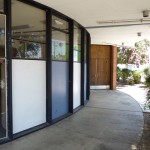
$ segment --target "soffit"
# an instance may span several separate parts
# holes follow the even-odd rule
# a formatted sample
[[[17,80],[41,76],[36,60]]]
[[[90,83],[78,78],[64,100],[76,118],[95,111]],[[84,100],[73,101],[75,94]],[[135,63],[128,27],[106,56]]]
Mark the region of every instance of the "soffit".
[[[150,1],[148,0],[116,0],[81,0],[73,0],[75,1],[69,0],[62,0],[64,1],[56,0],[35,0],[38,2],[53,8],[68,16],[72,18],[81,24],[85,27],[98,26],[105,26],[109,24],[98,24],[97,21],[126,20],[133,19],[137,19],[139,20],[143,18],[142,13],[143,10],[150,10]],[[134,45],[134,42],[138,40],[146,38],[150,39],[149,35],[150,25],[150,24],[147,25],[137,26],[112,27],[106,28],[98,28],[88,29],[91,35],[92,43],[95,44],[107,43],[112,44],[116,44],[120,45],[123,41],[126,45]],[[141,37],[137,37],[137,32],[141,32],[142,36]],[[113,25],[116,23],[111,23],[108,25]],[[145,22],[150,23],[150,21]]]

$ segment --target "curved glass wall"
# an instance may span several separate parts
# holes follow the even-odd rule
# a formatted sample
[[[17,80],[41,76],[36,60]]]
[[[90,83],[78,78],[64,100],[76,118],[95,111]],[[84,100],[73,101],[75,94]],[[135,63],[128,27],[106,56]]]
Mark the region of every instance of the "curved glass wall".
[[[82,40],[87,38],[87,34],[82,35],[81,31],[82,27],[72,19],[52,9],[33,1],[28,2],[25,0],[0,0],[0,143],[24,135],[51,124],[64,118],[71,114],[78,109],[80,105],[84,105],[84,100],[81,91],[83,91],[86,96],[87,76],[87,59],[86,61],[87,53],[87,41]],[[11,16],[11,22],[8,20]],[[84,67],[82,66],[82,62],[84,62]],[[82,46],[84,49],[81,50]],[[84,60],[82,60],[84,55]]]

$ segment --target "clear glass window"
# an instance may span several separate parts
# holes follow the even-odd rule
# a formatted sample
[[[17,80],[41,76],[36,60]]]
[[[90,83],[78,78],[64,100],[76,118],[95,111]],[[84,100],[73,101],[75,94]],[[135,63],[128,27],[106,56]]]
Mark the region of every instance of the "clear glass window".
[[[74,29],[74,61],[79,62],[81,62],[81,29],[77,26],[75,24]]]
[[[46,18],[45,11],[39,9],[26,4],[15,0],[13,0],[12,11],[12,58],[29,59],[45,59],[46,51],[46,45],[45,47],[46,41]],[[26,13],[21,13],[24,12]]]
[[[69,59],[69,39],[68,26],[68,22],[59,18],[55,16],[52,16],[52,60],[63,61],[68,61]]]
[[[0,16],[0,58],[4,58],[5,56],[5,16],[1,15]]]
[[[5,33],[5,17],[4,15],[0,15],[0,138],[2,138],[2,139],[6,137],[7,137],[7,107],[6,90],[6,84],[7,86],[6,79],[6,68],[5,61],[6,63],[5,54],[5,36],[6,38]]]
[[[0,0],[0,12],[4,12],[4,0]]]

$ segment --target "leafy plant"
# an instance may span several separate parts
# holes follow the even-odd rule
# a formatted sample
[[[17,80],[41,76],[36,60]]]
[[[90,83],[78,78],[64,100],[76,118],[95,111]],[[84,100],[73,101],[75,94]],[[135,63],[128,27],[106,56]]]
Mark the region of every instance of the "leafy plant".
[[[135,47],[129,47],[122,45],[122,46],[118,48],[118,57],[117,55],[118,60],[118,64],[126,64],[127,68],[128,66],[128,64],[135,64],[138,68],[140,64],[146,64],[148,61],[148,56],[147,52],[149,47],[150,47],[150,43],[147,39],[143,39],[145,40],[140,41],[136,43],[135,42]]]
[[[135,85],[136,84],[142,83],[141,82],[141,76],[140,72],[136,71],[133,71],[132,73]]]
[[[141,72],[137,71],[132,71],[128,69],[122,69],[122,70],[119,68],[117,68],[117,80],[120,81],[118,80],[122,79],[124,83],[128,83],[130,85],[137,84],[141,83]]]
[[[149,67],[146,67],[146,69],[145,67],[143,71],[145,76],[147,76],[149,73]]]
[[[132,75],[132,71],[131,71],[127,69],[122,69],[122,78],[124,82],[126,82],[128,77],[130,77]]]
[[[148,74],[145,78],[145,82],[144,82],[147,88],[150,89],[150,74]]]
[[[148,108],[150,109],[150,74],[148,74],[145,78],[145,82],[144,83],[146,86],[148,90],[147,93],[147,100],[145,104],[145,108],[149,107]]]
[[[122,80],[123,75],[122,71],[118,66],[117,68],[117,80],[118,82],[121,78]]]
[[[134,78],[132,74],[131,76],[127,77],[127,82],[129,85],[133,85],[134,83]]]

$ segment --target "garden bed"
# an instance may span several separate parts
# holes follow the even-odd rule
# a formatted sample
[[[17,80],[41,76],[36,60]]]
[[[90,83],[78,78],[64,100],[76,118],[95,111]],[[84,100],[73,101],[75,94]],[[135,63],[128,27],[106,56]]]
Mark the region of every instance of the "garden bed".
[[[143,113],[144,117],[144,121],[143,134],[140,142],[138,148],[138,150],[150,150],[150,112],[145,112]]]

